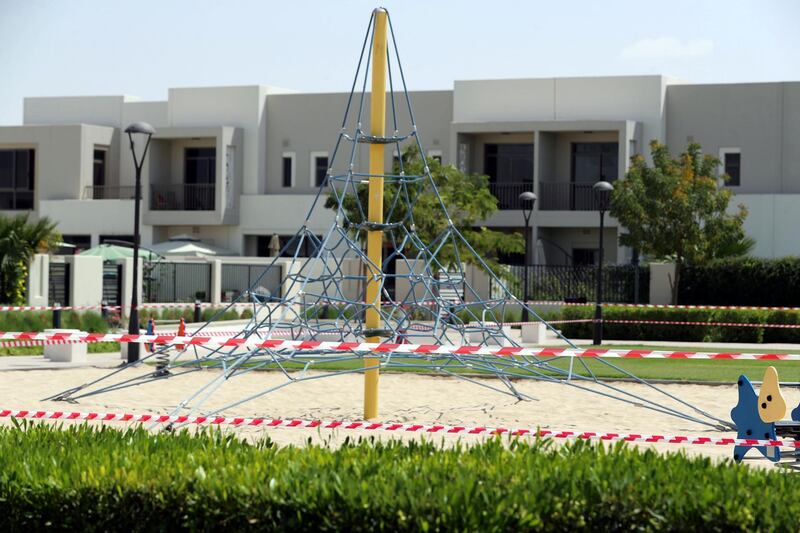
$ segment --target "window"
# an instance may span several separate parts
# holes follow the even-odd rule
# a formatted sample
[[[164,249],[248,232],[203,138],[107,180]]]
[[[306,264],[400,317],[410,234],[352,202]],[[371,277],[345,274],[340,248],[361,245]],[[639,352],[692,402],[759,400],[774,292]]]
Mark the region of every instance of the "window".
[[[15,150],[0,150],[0,209],[11,210],[24,210],[33,209],[34,173],[35,149],[17,149]]]
[[[279,249],[281,257],[293,257],[297,252],[299,257],[314,257],[317,252],[317,242],[313,241],[307,234],[301,244],[300,237],[295,235],[279,235]],[[268,257],[272,256],[273,252],[270,248],[270,242],[273,237],[266,235],[258,235],[256,241],[256,254],[260,257]],[[323,237],[319,235],[315,237],[320,243]]]
[[[189,184],[214,184],[216,180],[216,148],[185,148],[185,166],[184,183]]]
[[[327,175],[329,163],[327,152],[312,152],[310,161],[311,165],[311,181],[312,187],[320,187],[324,182]]]
[[[615,181],[618,176],[618,143],[587,143],[581,142],[572,144],[572,181],[576,183],[595,183],[599,181]]]
[[[721,173],[729,175],[729,180],[723,184],[726,186],[740,186],[741,182],[740,177],[741,157],[740,148],[722,148],[720,151]]]
[[[292,152],[284,152],[282,156],[282,186],[286,188],[294,186],[295,162],[295,154]]]
[[[442,162],[442,151],[440,150],[429,150],[428,153],[428,158],[435,159],[441,166]]]
[[[183,198],[183,210],[213,210],[215,206],[216,162],[216,148],[185,148],[185,155]]]
[[[484,172],[490,177],[490,181],[496,183],[529,183],[533,181],[533,144],[518,143],[520,144],[485,144]]]
[[[91,235],[62,235],[62,246],[59,246],[56,252],[57,255],[75,255],[91,247]]]
[[[107,148],[101,148],[95,147],[93,154],[93,187],[100,187],[105,186],[107,173]]]
[[[572,251],[572,255],[573,265],[597,265],[597,249],[591,248],[574,248]]]

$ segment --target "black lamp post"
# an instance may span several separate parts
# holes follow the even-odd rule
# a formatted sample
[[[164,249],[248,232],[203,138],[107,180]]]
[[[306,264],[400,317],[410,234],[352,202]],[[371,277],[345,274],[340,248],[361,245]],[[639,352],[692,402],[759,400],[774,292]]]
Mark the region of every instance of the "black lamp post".
[[[529,234],[530,220],[537,197],[533,192],[525,191],[520,194],[519,199],[525,223],[525,248],[524,271],[523,307],[521,319],[523,323],[528,321],[528,316],[527,303],[529,300],[529,250],[530,236]]]
[[[128,134],[130,147],[135,167],[134,222],[133,263],[133,277],[129,321],[129,334],[139,334],[138,295],[139,266],[138,265],[140,240],[140,213],[141,191],[141,171],[152,136],[156,130],[150,125],[144,122],[135,122],[127,127],[124,132]],[[139,343],[128,343],[127,362],[131,363],[139,360]],[[145,144],[140,157],[137,157],[135,139]]]
[[[606,212],[609,208],[613,186],[610,182],[600,181],[593,185],[597,208],[600,214],[600,223],[599,248],[596,278],[596,304],[594,322],[594,328],[593,345],[600,345],[602,342],[603,333],[602,330],[602,313],[603,283],[602,276],[603,272],[604,252],[603,236],[604,230],[604,217]]]

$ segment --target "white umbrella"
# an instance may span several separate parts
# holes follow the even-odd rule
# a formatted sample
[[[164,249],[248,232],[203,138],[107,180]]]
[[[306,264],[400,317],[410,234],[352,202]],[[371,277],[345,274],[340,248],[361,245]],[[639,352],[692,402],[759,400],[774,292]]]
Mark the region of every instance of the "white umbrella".
[[[170,238],[169,240],[149,247],[150,250],[164,256],[221,256],[238,255],[232,251],[203,242],[196,238],[185,235],[179,235]]]

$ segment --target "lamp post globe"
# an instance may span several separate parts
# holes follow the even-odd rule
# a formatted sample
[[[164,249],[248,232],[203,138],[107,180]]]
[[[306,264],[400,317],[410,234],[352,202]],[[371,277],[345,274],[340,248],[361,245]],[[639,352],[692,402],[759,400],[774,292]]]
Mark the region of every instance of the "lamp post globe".
[[[132,156],[135,168],[134,219],[133,266],[133,276],[129,320],[129,334],[139,334],[138,296],[139,288],[139,271],[140,223],[141,181],[141,171],[150,144],[151,138],[155,133],[155,129],[149,124],[145,122],[133,122],[124,131],[128,136]],[[127,363],[132,363],[139,360],[139,343],[128,343],[127,348]],[[137,155],[137,144],[144,145]]]
[[[611,194],[614,188],[612,184],[603,180],[594,184],[593,187],[597,209],[600,215],[598,257],[596,275],[596,301],[594,321],[593,344],[598,345],[602,344],[603,331],[602,324],[603,276],[604,248],[604,217],[606,212],[609,208],[611,199]]]
[[[524,272],[523,281],[524,286],[523,291],[523,303],[521,319],[523,323],[528,321],[528,314],[527,303],[529,300],[529,259],[530,255],[529,251],[530,237],[530,220],[537,198],[536,194],[530,191],[524,191],[519,196],[520,206],[522,210],[525,223],[525,230],[524,234],[525,242],[525,253],[523,265]]]

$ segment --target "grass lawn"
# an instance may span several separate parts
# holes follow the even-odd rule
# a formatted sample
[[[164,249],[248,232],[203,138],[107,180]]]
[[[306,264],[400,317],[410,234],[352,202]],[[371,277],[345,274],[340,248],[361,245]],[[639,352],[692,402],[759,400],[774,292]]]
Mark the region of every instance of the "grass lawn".
[[[760,381],[767,366],[773,366],[778,370],[779,378],[784,382],[800,382],[800,361],[705,360],[659,359],[642,360],[638,359],[601,359],[575,358],[572,370],[577,374],[588,376],[592,373],[599,378],[627,378],[625,371],[644,379],[661,379],[704,382],[726,382],[735,383],[740,375],[744,374],[752,381]],[[723,352],[727,350],[713,347],[668,347],[648,345],[605,345],[606,349],[626,349],[683,351],[692,352]],[[335,371],[352,370],[362,366],[361,360],[347,360],[343,361],[327,362],[323,361],[314,363],[309,369]],[[434,368],[396,367],[383,368],[381,372],[435,372]],[[552,358],[549,364],[567,370],[570,362],[569,358]],[[486,374],[480,369],[466,369],[453,367],[452,372],[476,374]],[[410,364],[419,363],[419,360],[396,357],[392,357],[393,362]],[[284,368],[298,370],[303,369],[304,363],[285,363]],[[277,370],[277,365],[269,364],[264,370]],[[772,350],[771,353],[793,353],[790,351]],[[302,361],[313,359],[313,356],[305,356]]]

